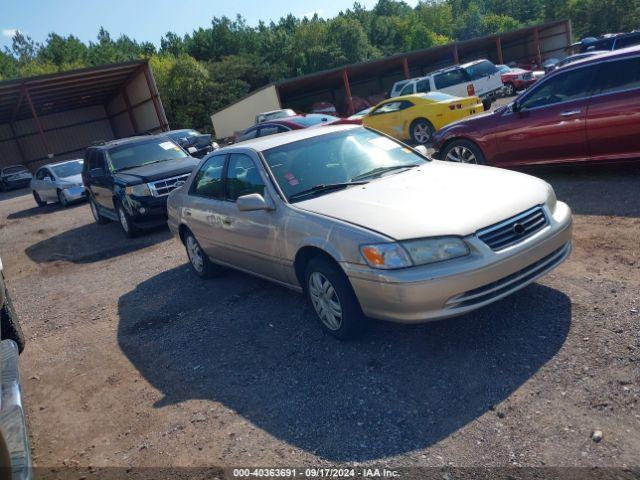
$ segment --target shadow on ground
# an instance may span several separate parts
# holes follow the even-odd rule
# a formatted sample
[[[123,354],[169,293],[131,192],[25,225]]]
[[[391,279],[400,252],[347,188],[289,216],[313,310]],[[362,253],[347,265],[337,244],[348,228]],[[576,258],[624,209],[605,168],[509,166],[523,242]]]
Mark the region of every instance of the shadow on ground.
[[[0,192],[0,202],[2,201],[11,199],[23,196],[31,193],[31,190],[25,187],[25,188],[16,189],[10,190],[4,192]]]
[[[640,217],[640,165],[601,165],[593,166],[539,167],[525,170],[525,172],[541,178],[549,182],[553,186],[559,200],[566,202],[575,214],[592,215],[601,215],[627,217]]]
[[[6,219],[13,220],[28,218],[40,215],[46,215],[64,210],[71,210],[83,206],[87,209],[86,202],[76,202],[64,207],[58,203],[51,203],[42,207],[36,206],[34,200],[34,205],[33,207],[9,214]]]
[[[198,280],[185,266],[166,271],[144,282],[120,298],[118,336],[120,348],[144,377],[165,396],[154,406],[159,407],[191,399],[205,399],[220,402],[280,440],[333,461],[365,461],[428,447],[458,430],[509,396],[556,354],[565,341],[571,322],[571,300],[559,291],[536,284],[489,307],[460,318],[416,326],[398,325],[374,322],[369,332],[359,341],[341,343],[322,333],[302,296],[239,272],[227,272],[223,277],[208,281]]]
[[[93,222],[61,233],[41,241],[28,247],[25,252],[32,261],[39,263],[58,261],[66,261],[74,263],[90,263],[104,260],[127,254],[173,238],[167,226],[145,232],[135,238],[129,239],[124,236],[118,223],[109,223],[105,225],[98,225]]]

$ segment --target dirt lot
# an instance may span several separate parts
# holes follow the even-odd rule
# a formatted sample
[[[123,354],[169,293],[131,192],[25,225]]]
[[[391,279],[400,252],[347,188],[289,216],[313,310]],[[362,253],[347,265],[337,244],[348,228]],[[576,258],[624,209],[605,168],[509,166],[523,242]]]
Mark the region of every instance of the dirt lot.
[[[244,274],[230,272],[218,279],[202,282],[188,271],[183,248],[164,228],[133,240],[126,240],[116,224],[94,225],[86,203],[66,209],[54,205],[38,209],[26,190],[0,195],[0,252],[28,342],[20,363],[35,465],[44,466],[298,466],[348,462],[403,466],[503,466],[638,466],[640,451],[640,168],[574,169],[533,171],[553,184],[559,197],[574,209],[574,252],[567,262],[539,282],[491,306],[461,318],[411,327],[376,322],[362,340],[343,344],[323,334],[301,296]],[[593,430],[603,431],[603,441],[592,441]]]

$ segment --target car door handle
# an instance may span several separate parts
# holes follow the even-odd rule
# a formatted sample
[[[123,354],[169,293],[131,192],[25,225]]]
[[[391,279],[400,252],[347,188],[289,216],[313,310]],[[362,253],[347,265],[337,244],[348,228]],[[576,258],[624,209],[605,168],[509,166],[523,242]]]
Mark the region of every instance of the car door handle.
[[[232,219],[229,217],[223,217],[222,222],[224,225],[228,225],[227,226],[232,224]]]
[[[191,216],[192,213],[190,209],[184,209],[184,215],[187,216]]]
[[[560,116],[564,117],[568,117],[576,115],[581,113],[581,110],[577,109],[578,110],[573,110],[565,111],[560,113]]]

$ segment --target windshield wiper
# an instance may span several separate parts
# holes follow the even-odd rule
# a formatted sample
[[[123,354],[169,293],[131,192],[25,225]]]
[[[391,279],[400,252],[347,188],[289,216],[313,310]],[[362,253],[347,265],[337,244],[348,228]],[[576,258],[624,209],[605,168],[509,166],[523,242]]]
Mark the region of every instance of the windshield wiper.
[[[368,172],[359,175],[353,178],[352,181],[356,181],[362,179],[367,178],[378,175],[395,170],[402,169],[408,169],[413,168],[419,166],[414,164],[410,164],[406,165],[400,165],[381,167],[376,168]]]
[[[169,158],[164,158],[166,159],[162,159],[156,160],[138,165],[134,165],[121,168],[117,170],[116,171],[116,172],[120,172],[126,170],[143,167],[149,165],[163,162],[168,161],[173,159]]]
[[[349,182],[345,182],[326,184],[322,184],[316,185],[310,188],[293,194],[289,197],[289,201],[292,201],[293,199],[310,195],[320,192],[328,191],[333,190],[344,188],[354,185],[363,185],[369,183],[366,181],[353,181]]]

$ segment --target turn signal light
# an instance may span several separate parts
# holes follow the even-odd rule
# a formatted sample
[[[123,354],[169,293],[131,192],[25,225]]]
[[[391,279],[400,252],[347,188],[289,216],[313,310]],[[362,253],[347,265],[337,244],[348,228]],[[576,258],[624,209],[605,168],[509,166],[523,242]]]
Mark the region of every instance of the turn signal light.
[[[473,84],[468,84],[467,87],[467,92],[468,96],[474,96],[475,94],[475,90]]]

